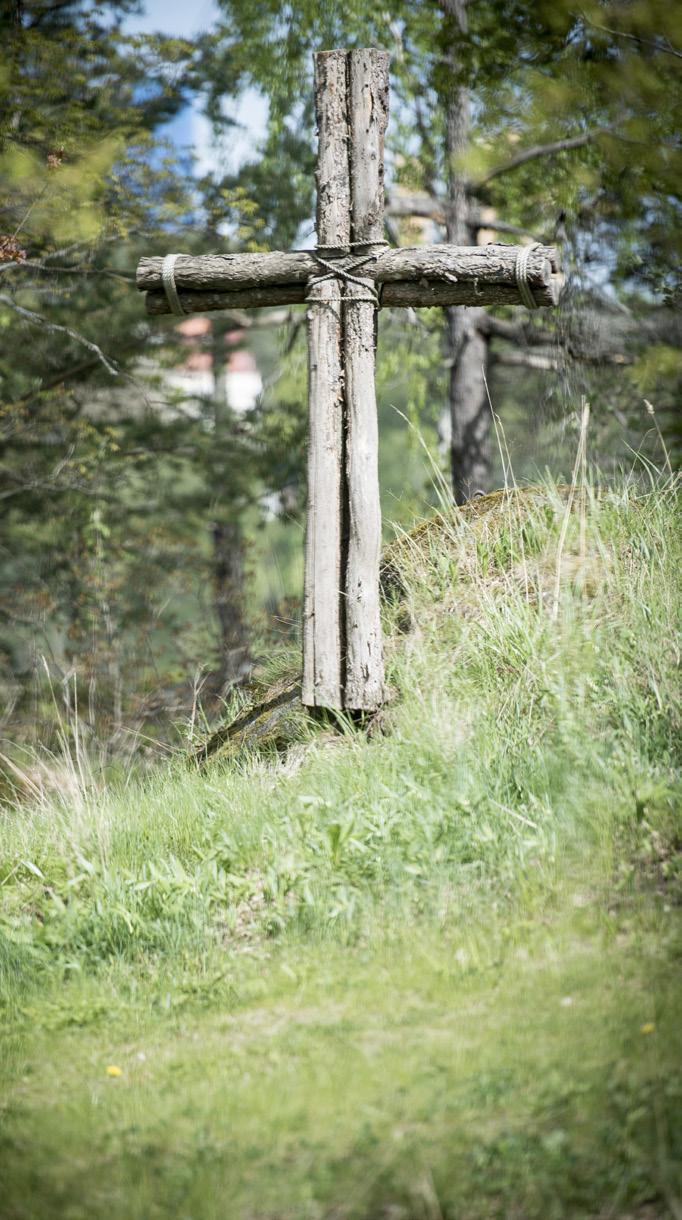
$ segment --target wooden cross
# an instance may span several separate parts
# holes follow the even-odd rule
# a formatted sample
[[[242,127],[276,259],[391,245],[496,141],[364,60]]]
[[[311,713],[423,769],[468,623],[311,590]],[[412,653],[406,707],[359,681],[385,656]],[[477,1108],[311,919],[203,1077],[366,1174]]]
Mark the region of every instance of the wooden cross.
[[[303,629],[303,702],[306,706],[368,711],[376,709],[384,700],[384,673],[380,622],[379,569],[381,530],[378,473],[378,437],[374,371],[378,308],[385,306],[524,304],[529,308],[557,303],[560,281],[557,251],[550,247],[493,245],[469,248],[444,245],[390,249],[384,238],[384,137],[388,116],[388,53],[378,49],[324,51],[315,55],[315,102],[319,141],[317,167],[317,249],[282,253],[143,258],[138,267],[137,286],[147,292],[147,312],[153,315],[307,302],[309,369],[308,511],[306,535]]]

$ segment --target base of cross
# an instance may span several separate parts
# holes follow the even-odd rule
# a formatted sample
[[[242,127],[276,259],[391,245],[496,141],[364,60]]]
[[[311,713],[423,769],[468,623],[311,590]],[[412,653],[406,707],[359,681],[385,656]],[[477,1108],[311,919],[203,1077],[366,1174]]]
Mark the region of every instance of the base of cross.
[[[140,260],[136,286],[147,293],[146,310],[152,315],[305,303],[307,307],[309,370],[308,508],[305,555],[302,700],[305,706],[362,713],[375,711],[385,699],[379,591],[381,525],[378,473],[378,436],[374,370],[378,311],[382,306],[521,305],[530,308],[556,305],[562,282],[557,251],[552,247],[494,245],[468,248],[442,245],[390,250],[384,238],[384,136],[388,118],[388,52],[377,49],[321,51],[315,55],[315,104],[318,130],[317,193],[317,247],[312,251],[200,256],[173,255]]]

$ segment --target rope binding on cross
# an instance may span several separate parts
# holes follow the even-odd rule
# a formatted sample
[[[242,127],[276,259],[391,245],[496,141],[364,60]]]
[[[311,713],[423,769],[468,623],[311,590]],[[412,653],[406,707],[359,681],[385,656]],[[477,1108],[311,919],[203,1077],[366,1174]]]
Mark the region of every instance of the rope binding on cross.
[[[354,259],[348,266],[342,267],[323,258],[319,251],[329,251],[340,250],[340,247],[320,245],[310,252],[312,257],[326,270],[324,274],[312,277],[308,282],[311,287],[332,278],[338,278],[361,287],[371,295],[346,298],[356,302],[368,302],[379,308],[381,303],[378,292],[366,281],[352,274],[363,266],[378,257],[378,250]],[[161,274],[162,284],[170,310],[175,316],[187,316],[180,300],[175,277],[175,265],[179,254],[169,254],[163,258]],[[353,242],[343,243],[349,248],[369,245],[385,247],[390,244],[383,240],[379,242]]]
[[[163,258],[161,276],[162,274],[162,283],[168,303],[172,313],[179,316],[186,316],[185,312],[180,301],[175,278],[175,264],[179,254],[169,254]]]
[[[530,257],[533,251],[541,245],[537,242],[519,248],[517,253],[515,267],[515,277],[516,283],[522,303],[529,309],[535,309],[539,307],[534,297],[528,281],[528,266]]]
[[[349,253],[353,247],[386,247],[390,244],[386,240],[367,242],[360,241],[343,243],[343,246],[319,245],[309,252],[325,271],[323,275],[313,276],[308,282],[309,288],[328,280],[338,278],[346,282],[358,285],[371,295],[363,296],[344,297],[343,299],[354,302],[364,302],[372,304],[377,308],[381,307],[380,295],[373,286],[353,273],[379,256],[379,249],[353,259],[346,267],[342,267],[323,258],[319,251],[339,251],[341,255]],[[315,299],[309,296],[308,300]]]

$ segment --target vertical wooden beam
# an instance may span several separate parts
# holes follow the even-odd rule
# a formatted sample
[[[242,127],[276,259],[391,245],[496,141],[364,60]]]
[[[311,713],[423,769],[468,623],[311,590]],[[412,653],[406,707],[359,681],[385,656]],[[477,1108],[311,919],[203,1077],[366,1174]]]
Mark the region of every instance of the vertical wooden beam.
[[[346,666],[344,704],[349,709],[374,710],[384,701],[384,673],[380,615],[379,578],[381,531],[378,468],[378,431],[374,373],[377,314],[372,281],[364,279],[358,271],[359,281],[346,283],[344,315],[344,359],[346,383],[346,467],[348,494],[349,534],[346,579]],[[381,49],[353,50],[349,56],[349,88],[352,238],[354,255],[382,248],[384,223],[384,135],[388,118],[389,54]]]
[[[349,103],[352,231],[351,235],[353,243],[384,244],[384,139],[388,120],[389,98],[389,75],[390,53],[381,49],[371,48],[354,50],[349,53]]]
[[[306,706],[343,707],[342,536],[343,506],[344,388],[342,358],[342,313],[340,280],[331,278],[317,284],[313,278],[308,287],[309,417],[308,452],[308,505],[305,552],[302,701]],[[318,132],[317,191],[317,246],[342,251],[350,241],[350,197],[348,155],[347,55],[342,51],[329,51],[315,55],[315,103]]]

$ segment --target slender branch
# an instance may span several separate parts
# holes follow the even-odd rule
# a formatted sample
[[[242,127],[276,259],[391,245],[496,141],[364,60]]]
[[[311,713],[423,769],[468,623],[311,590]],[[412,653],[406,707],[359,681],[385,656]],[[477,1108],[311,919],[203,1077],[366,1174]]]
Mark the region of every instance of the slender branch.
[[[602,25],[595,22],[585,15],[585,13],[581,13],[581,18],[585,23],[593,28],[609,34],[615,37],[624,38],[659,52],[670,54],[678,58],[682,58],[682,51],[677,50],[667,38],[663,43],[654,40],[646,39],[629,32],[616,30]]]
[[[573,350],[569,347],[562,347],[549,351],[505,350],[494,353],[494,359],[499,365],[514,367],[524,367],[545,370],[553,370],[560,367],[560,355],[581,364],[600,367],[606,365],[620,367],[633,363],[633,359],[622,353],[601,351],[591,354],[578,350]]]
[[[529,237],[542,244],[550,244],[554,242],[554,237],[533,232],[523,227],[508,222],[495,220],[484,220],[480,216],[471,218],[471,224],[476,231],[483,230],[490,230],[495,232],[524,237]]]
[[[498,318],[488,314],[484,314],[478,319],[477,328],[481,333],[493,338],[500,338],[516,344],[546,346],[552,343],[552,336],[546,332],[533,327],[526,327],[522,324]]]
[[[388,215],[398,218],[403,217],[419,217],[430,219],[440,224],[444,224],[444,202],[434,194],[426,192],[410,192],[391,196],[386,198],[386,211]]]
[[[501,364],[545,368],[556,367],[560,354],[584,365],[599,365],[624,366],[633,363],[634,357],[626,352],[605,344],[604,340],[591,341],[588,335],[577,334],[559,338],[553,336],[543,329],[484,315],[477,324],[479,330],[490,337],[501,339],[516,346],[514,351],[503,350],[496,353],[496,358]],[[618,336],[612,336],[621,347],[627,347],[629,341],[646,338],[650,341],[657,339],[675,344],[677,338],[675,318],[671,328],[666,327],[664,319],[653,324],[645,320],[634,321]],[[526,348],[544,348],[545,352],[530,352]]]
[[[54,374],[46,380],[42,380],[40,386],[16,399],[9,406],[9,410],[13,411],[31,402],[42,395],[59,386],[63,385],[96,367],[100,362],[99,356],[95,355],[59,371]],[[119,355],[143,346],[143,340],[135,339],[118,346]]]
[[[43,481],[35,481],[11,490],[0,492],[0,502],[18,495],[39,491],[43,494],[57,495],[68,494],[77,494],[92,499],[108,503],[120,507],[121,501],[120,494],[109,493],[98,489],[92,489],[76,484],[53,484]],[[143,503],[126,505],[127,511],[146,515],[158,507],[158,503],[150,498]]]
[[[653,343],[664,343],[672,348],[682,348],[682,322],[674,311],[656,311],[653,317],[625,317],[616,330],[611,322],[608,329],[608,337],[613,343],[606,349],[602,339],[596,355],[597,344],[594,339],[600,314],[584,315],[582,329],[561,342],[576,360],[608,360],[612,358],[617,364],[625,364],[626,359],[617,348],[625,348],[632,343],[642,342]],[[546,348],[556,342],[556,338],[542,328],[521,322],[510,322],[490,314],[483,314],[476,324],[480,332],[494,339],[504,339],[508,342],[539,348]],[[586,341],[592,344],[592,353],[586,349]]]
[[[33,270],[48,274],[67,274],[87,276],[101,276],[134,283],[135,279],[134,274],[127,274],[107,268],[90,267],[81,265],[63,266],[50,266],[41,261],[29,261],[25,260],[20,263],[12,263],[7,265],[7,270],[9,267]]]
[[[42,258],[33,260],[30,264],[25,262],[19,263],[3,263],[0,267],[0,275],[17,267],[30,266],[35,269],[66,270],[65,268],[47,266],[57,259],[62,259],[79,252],[94,251],[101,246],[121,241],[119,234],[112,234],[98,238],[96,248],[88,241],[77,241],[59,249],[47,252]],[[151,237],[150,233],[145,230],[138,230],[134,229],[129,231],[128,237]],[[11,209],[0,209],[1,213]]]
[[[4,304],[24,319],[33,325],[38,326],[55,333],[62,333],[93,352],[112,376],[118,376],[118,369],[109,360],[98,345],[72,329],[50,321],[39,314],[20,306],[5,294],[0,294],[0,303]]]
[[[445,204],[437,195],[425,192],[412,192],[404,195],[394,195],[387,198],[386,205],[386,213],[388,217],[413,217],[431,219],[435,224],[445,225]],[[500,233],[528,237],[543,244],[551,244],[554,239],[546,235],[535,233],[521,226],[497,219],[491,220],[483,219],[481,212],[472,207],[469,213],[469,223],[473,229],[490,229]]]
[[[612,313],[620,314],[626,317],[632,317],[632,312],[628,305],[621,301],[616,297],[610,295],[606,292],[583,270],[583,279],[586,285],[586,295],[593,298]]]
[[[22,219],[21,219],[16,227],[12,236],[16,238],[26,223],[34,209],[44,196],[48,187],[44,185],[37,195],[30,204]]]
[[[522,151],[505,163],[494,168],[476,182],[474,189],[478,189],[495,178],[515,169],[531,160],[546,156],[556,155],[561,152],[581,147],[591,142],[600,135],[606,133],[608,129],[599,128],[580,135],[543,144],[533,146]]]
[[[557,353],[543,352],[535,352],[520,350],[505,350],[493,354],[493,361],[497,364],[508,367],[521,367],[545,371],[556,370],[559,366],[559,359]]]

